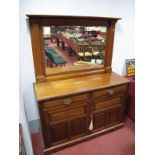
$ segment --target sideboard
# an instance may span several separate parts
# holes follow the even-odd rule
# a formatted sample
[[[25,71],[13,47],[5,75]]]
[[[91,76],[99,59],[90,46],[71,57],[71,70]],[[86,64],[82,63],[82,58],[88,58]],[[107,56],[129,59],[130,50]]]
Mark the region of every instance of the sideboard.
[[[45,154],[56,151],[65,147],[78,143],[82,141],[87,140],[98,135],[108,132],[123,126],[123,121],[125,110],[126,104],[126,100],[128,89],[128,85],[129,81],[126,79],[113,72],[109,73],[104,73],[104,75],[101,74],[61,80],[43,83],[34,84],[35,91],[39,109],[43,136],[45,149],[44,150]]]
[[[49,155],[53,152],[74,144],[81,142],[111,131],[121,127],[124,125],[124,118],[129,84],[129,80],[113,72],[111,66],[112,62],[115,28],[116,22],[121,18],[107,17],[74,16],[46,15],[26,15],[29,19],[31,38],[36,83],[34,83],[34,88],[41,125],[42,140],[44,149],[43,150],[45,155]],[[99,65],[89,64],[55,68],[47,68],[45,64],[45,51],[43,35],[43,27],[55,28],[64,26],[71,28],[77,26],[83,28],[90,27],[102,27],[102,29],[106,29],[106,37],[105,42],[100,45],[104,47],[102,49],[102,60],[103,64]],[[95,50],[97,48],[91,47]]]

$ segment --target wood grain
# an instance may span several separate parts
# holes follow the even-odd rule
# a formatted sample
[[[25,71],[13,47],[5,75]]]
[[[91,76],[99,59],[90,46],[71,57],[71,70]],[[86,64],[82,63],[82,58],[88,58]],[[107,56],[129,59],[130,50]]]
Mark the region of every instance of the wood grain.
[[[38,104],[41,123],[44,146],[44,154],[49,154],[52,152],[94,137],[113,130],[123,126],[123,121],[126,105],[126,99],[128,88],[128,80],[113,72],[111,67],[113,47],[114,40],[115,24],[121,18],[103,17],[75,16],[62,16],[54,15],[56,16],[46,15],[26,15],[29,17],[34,63],[36,79],[34,86],[35,93]],[[66,67],[53,69],[45,68],[44,61],[44,52],[43,45],[42,26],[57,26],[64,25],[64,22],[66,25],[101,26],[107,26],[107,40],[106,40],[104,64],[103,66],[99,66],[87,65]],[[92,129],[88,128],[92,122]]]
[[[34,84],[35,91],[37,100],[40,101],[46,100],[59,97],[68,95],[72,94],[77,94],[79,93],[92,91],[98,89],[107,88],[113,86],[120,85],[125,83],[129,83],[130,82],[126,79],[113,72],[112,73],[108,73],[100,74],[96,75],[86,76],[75,78],[68,79],[55,81],[53,83],[52,81],[44,83],[40,83]]]
[[[104,133],[102,131],[111,131],[106,129],[108,129],[114,126],[123,122],[124,115],[126,102],[126,96],[128,88],[128,80],[122,77],[117,74],[112,72],[113,73],[107,73],[76,78],[54,81],[43,83],[39,83],[34,85],[38,101],[42,125],[43,136],[45,148],[51,150],[55,151],[54,148],[61,149],[61,145],[66,146],[69,144],[71,144],[79,142],[79,139],[84,140],[82,137],[89,135],[90,139],[96,133]],[[115,93],[112,95],[105,93],[109,90],[113,90]],[[65,105],[66,98],[70,103],[70,104]],[[92,122],[92,128],[90,129],[89,127]],[[66,143],[71,141],[74,143]]]

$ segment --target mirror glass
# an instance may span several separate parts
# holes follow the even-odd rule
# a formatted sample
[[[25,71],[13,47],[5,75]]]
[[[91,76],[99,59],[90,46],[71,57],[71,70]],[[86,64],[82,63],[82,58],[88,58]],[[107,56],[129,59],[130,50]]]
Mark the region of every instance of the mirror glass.
[[[43,41],[44,45],[45,61],[46,74],[50,74],[59,72],[60,71],[69,71],[74,70],[78,68],[101,67],[103,67],[104,63],[105,48],[106,38],[106,34],[107,28],[104,26],[50,26],[46,27],[43,27]]]

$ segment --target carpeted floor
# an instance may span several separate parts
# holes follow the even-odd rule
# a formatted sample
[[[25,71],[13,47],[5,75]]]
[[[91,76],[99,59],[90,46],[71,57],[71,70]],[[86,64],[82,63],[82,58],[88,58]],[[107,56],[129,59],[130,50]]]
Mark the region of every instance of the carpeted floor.
[[[125,121],[125,125],[124,127],[109,133],[103,135],[85,142],[80,143],[67,148],[57,152],[51,154],[54,155],[134,155],[135,149],[135,141],[134,122],[129,118],[128,117]],[[34,151],[34,155],[43,155],[42,150],[40,135],[37,133],[33,134],[32,135],[32,140]]]

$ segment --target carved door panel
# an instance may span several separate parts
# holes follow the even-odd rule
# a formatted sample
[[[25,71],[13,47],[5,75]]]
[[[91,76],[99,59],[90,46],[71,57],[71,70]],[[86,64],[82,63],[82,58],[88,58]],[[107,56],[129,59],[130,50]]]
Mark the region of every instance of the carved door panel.
[[[79,135],[83,135],[87,133],[87,117],[83,117],[85,118],[78,118],[70,122],[70,126],[71,128],[70,129],[71,133],[71,137],[74,137]]]
[[[55,145],[55,144],[70,140],[74,138],[79,136],[86,135],[87,133],[87,117],[77,117],[77,118],[69,120],[65,122],[56,123],[55,125],[53,122],[51,126],[50,124],[50,131],[51,133],[50,132],[51,138],[51,145]]]
[[[101,129],[105,127],[106,119],[106,113],[107,112],[103,111],[102,112],[94,114],[93,121],[93,130]]]
[[[109,110],[107,114],[108,114],[107,121],[107,125],[111,125],[109,126],[116,124],[120,122],[121,118],[121,106],[116,106],[118,107],[115,107]]]
[[[51,136],[51,143],[54,143],[65,140],[69,138],[69,127],[67,122],[63,122],[65,123],[62,123],[55,125],[50,126]]]

